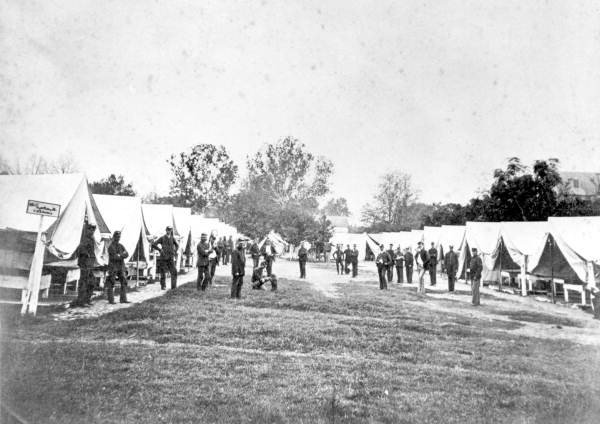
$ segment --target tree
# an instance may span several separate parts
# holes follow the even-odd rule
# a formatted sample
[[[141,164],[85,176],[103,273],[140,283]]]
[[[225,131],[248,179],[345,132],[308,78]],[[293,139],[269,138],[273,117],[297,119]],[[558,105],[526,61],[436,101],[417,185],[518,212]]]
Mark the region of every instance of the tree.
[[[190,151],[172,155],[168,161],[172,174],[170,196],[176,200],[179,205],[192,208],[193,212],[204,212],[208,206],[220,207],[229,201],[229,190],[236,180],[238,173],[238,168],[231,159],[224,146],[216,146],[212,144],[199,144],[192,147]]]
[[[430,212],[423,215],[422,216],[423,225],[430,226],[453,225],[464,225],[466,221],[466,207],[456,203],[443,204],[439,203],[433,205],[433,210]]]
[[[55,160],[51,162],[49,167],[50,173],[65,174],[70,173],[74,173],[80,171],[71,152],[67,152],[62,154]]]
[[[320,235],[317,219],[319,199],[327,193],[329,180],[332,170],[331,162],[323,158],[316,157],[306,149],[305,145],[292,137],[288,137],[273,144],[267,145],[247,160],[248,176],[243,182],[240,191],[232,197],[230,205],[225,215],[225,220],[236,226],[240,231],[252,237],[262,237],[272,230],[278,232],[290,243],[296,244],[305,239],[312,242]]]
[[[116,176],[115,174],[110,174],[107,178],[94,182],[90,183],[90,189],[93,194],[102,194],[126,196],[135,196],[135,192],[131,183],[125,183],[123,175]]]
[[[372,227],[380,228],[384,228],[388,231],[397,231],[406,226],[409,219],[408,208],[417,200],[417,191],[413,186],[411,176],[402,172],[397,171],[386,173],[380,177],[380,182],[373,200],[373,204],[368,204],[363,207],[362,214],[362,219]]]
[[[11,164],[6,158],[0,156],[0,174],[8,175],[9,174],[28,174],[32,175],[39,174],[61,174],[77,172],[78,168],[71,152],[61,154],[56,160],[49,160],[38,154],[32,154],[22,163],[19,159],[15,164]]]
[[[347,200],[342,197],[338,198],[333,198],[329,199],[325,206],[322,208],[322,212],[324,215],[335,216],[350,216],[350,212],[347,204]]]

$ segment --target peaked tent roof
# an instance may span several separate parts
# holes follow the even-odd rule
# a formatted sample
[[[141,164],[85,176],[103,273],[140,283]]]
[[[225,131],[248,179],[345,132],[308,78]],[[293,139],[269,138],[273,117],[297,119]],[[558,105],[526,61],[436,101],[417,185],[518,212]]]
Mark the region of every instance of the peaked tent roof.
[[[496,249],[497,244],[499,240],[500,226],[500,222],[467,222],[465,227],[465,233],[462,245],[460,249],[459,265],[458,276],[462,275],[467,260],[471,254],[470,249],[476,248],[482,256],[484,267],[484,271],[493,269],[493,254]]]
[[[185,239],[187,238],[190,232],[191,228],[191,208],[179,207],[173,207],[173,218],[176,231],[181,236]]]
[[[436,249],[439,247],[441,232],[441,227],[428,226],[424,226],[423,233],[424,234],[423,239],[424,244],[427,249],[433,242]]]
[[[95,201],[108,227],[110,233],[117,231],[121,231],[121,242],[129,254],[131,258],[135,251],[141,236],[145,236],[146,230],[143,221],[141,206],[141,198],[130,196],[102,195],[93,195]],[[146,237],[142,237],[142,250],[140,254],[145,256],[148,252]]]
[[[439,239],[439,244],[444,254],[449,251],[449,246],[453,246],[455,252],[459,251],[464,239],[466,227],[463,225],[442,225],[440,230]]]
[[[496,249],[492,256],[494,257],[494,269],[499,269],[501,265],[503,269],[514,268],[521,268],[525,263],[525,255],[530,259],[532,255],[536,254],[545,235],[550,230],[550,224],[545,221],[533,221],[529,222],[501,222],[499,236],[502,242],[498,244]],[[529,263],[528,268],[531,268]]]
[[[168,225],[174,228],[174,235],[178,237],[180,236],[175,226],[173,216],[173,206],[164,204],[142,204],[142,212],[145,226],[147,231],[147,235],[151,237],[159,237],[165,233],[165,229]]]

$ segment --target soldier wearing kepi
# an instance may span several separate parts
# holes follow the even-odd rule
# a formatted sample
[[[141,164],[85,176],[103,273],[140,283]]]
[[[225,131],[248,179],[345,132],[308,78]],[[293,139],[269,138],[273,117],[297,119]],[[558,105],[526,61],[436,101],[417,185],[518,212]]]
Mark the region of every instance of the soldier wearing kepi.
[[[120,303],[128,303],[126,294],[127,288],[127,280],[125,274],[125,260],[129,255],[124,246],[120,243],[121,233],[120,231],[114,231],[113,238],[108,250],[109,263],[108,266],[108,275],[106,283],[108,303],[114,304],[114,291],[115,277],[119,279],[120,285]]]
[[[178,248],[178,243],[173,234],[173,229],[170,225],[165,228],[166,234],[157,239],[152,245],[152,249],[158,250],[160,254],[157,265],[160,276],[160,282],[162,291],[166,289],[166,272],[169,272],[171,277],[171,289],[175,289],[177,286],[177,270],[175,266]]]
[[[432,241],[431,246],[432,247],[428,250],[429,258],[429,267],[430,283],[431,287],[436,285],[437,259],[437,255],[438,253],[434,243]]]
[[[388,248],[387,252],[390,258],[390,262],[387,268],[387,281],[391,283],[392,281],[393,283],[393,273],[395,258],[395,252],[391,243]]]
[[[472,298],[472,302],[473,306],[480,306],[480,289],[481,277],[483,269],[482,259],[478,254],[477,248],[472,248],[472,257],[470,261],[469,268],[470,276],[471,280]]]
[[[211,253],[215,253],[210,244],[209,244],[207,240],[207,234],[201,234],[201,239],[197,246],[197,265],[198,269],[197,286],[197,290],[205,291],[207,287],[211,280],[210,267],[210,262],[209,257]]]
[[[92,270],[95,265],[95,245],[94,234],[96,227],[94,224],[87,224],[86,222],[84,229],[84,233],[81,241],[76,250],[77,258],[77,262],[80,269],[80,275],[78,293],[77,299],[71,303],[71,307],[80,307],[92,304],[91,299],[93,293],[94,283],[94,279]]]
[[[395,264],[397,276],[397,283],[399,284],[403,283],[404,265],[404,255],[399,245],[395,253]]]
[[[246,259],[243,246],[243,242],[238,239],[236,249],[232,253],[231,259],[232,275],[233,278],[231,290],[231,298],[241,299],[241,291],[243,283],[243,278],[245,274],[245,263]]]
[[[235,250],[236,246],[233,241],[232,236],[229,236],[229,238],[226,243],[226,249],[227,261],[229,262]]]
[[[307,260],[308,252],[304,245],[304,243],[301,243],[300,249],[298,251],[298,258],[300,270],[300,278],[305,280],[306,276],[306,264]]]
[[[384,249],[383,243],[380,247],[380,252],[376,258],[376,262],[379,278],[380,286],[380,290],[387,290],[386,272],[388,267],[391,260],[388,254]]]
[[[405,251],[404,258],[404,262],[406,274],[406,280],[408,284],[412,284],[412,275],[413,271],[414,259],[413,255],[410,250],[410,248],[406,248]]]
[[[448,288],[449,292],[453,292],[456,279],[456,275],[458,268],[458,258],[457,254],[453,251],[453,247],[451,244],[449,247],[449,252],[445,254],[444,261],[444,266],[446,270],[448,281]]]
[[[345,262],[344,273],[349,275],[350,271],[350,266],[352,258],[352,252],[350,248],[350,245],[348,244],[345,251],[344,252],[344,258]]]
[[[336,251],[334,252],[334,256],[336,264],[336,267],[338,275],[344,273],[343,263],[344,261],[344,253],[341,248],[341,245],[337,245]]]
[[[357,277],[358,271],[358,262],[359,252],[357,248],[356,244],[353,245],[352,254],[352,278]]]

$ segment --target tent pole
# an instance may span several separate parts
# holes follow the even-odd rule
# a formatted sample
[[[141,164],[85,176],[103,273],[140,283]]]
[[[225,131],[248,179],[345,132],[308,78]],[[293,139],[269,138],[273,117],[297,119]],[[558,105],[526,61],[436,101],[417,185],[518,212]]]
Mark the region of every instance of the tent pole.
[[[499,282],[498,291],[501,292],[502,290],[502,258],[504,243],[503,245],[503,241],[501,238],[500,247],[500,259],[499,278]]]
[[[521,292],[522,296],[527,296],[527,274],[526,272],[528,260],[528,256],[524,254],[523,259],[523,264],[521,268]]]
[[[554,272],[554,253],[553,251],[554,241],[555,240],[551,239],[549,240],[550,244],[550,248],[551,268],[551,287],[552,303],[554,304],[556,303],[555,294]]]

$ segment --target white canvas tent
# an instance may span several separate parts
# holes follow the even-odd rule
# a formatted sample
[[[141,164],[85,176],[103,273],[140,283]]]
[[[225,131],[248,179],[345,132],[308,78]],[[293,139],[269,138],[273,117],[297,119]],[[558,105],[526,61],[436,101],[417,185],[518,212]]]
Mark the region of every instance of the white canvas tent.
[[[146,230],[149,239],[155,239],[163,235],[167,226],[170,226],[174,228],[173,235],[179,239],[181,238],[175,226],[173,214],[173,206],[165,204],[142,204],[142,213]]]
[[[425,250],[431,248],[431,243],[434,243],[434,247],[438,252],[439,256],[439,249],[441,233],[441,227],[428,226],[424,226],[423,233],[423,239]]]
[[[459,256],[459,267],[457,275],[461,278],[464,278],[465,271],[468,267],[468,263],[471,257],[471,249],[475,247],[482,258],[483,266],[482,281],[498,281],[500,273],[493,271],[493,254],[496,248],[499,238],[500,228],[500,222],[466,222],[465,234]]]
[[[284,253],[286,248],[289,244],[278,234],[272,230],[258,243],[260,249],[268,239],[273,246],[275,250],[276,254],[280,255]]]
[[[173,220],[176,231],[181,237],[179,248],[180,255],[179,256],[179,269],[185,269],[186,263],[189,263],[188,259],[193,255],[193,251],[191,229],[191,208],[177,207],[173,207]]]
[[[540,242],[538,250],[531,260],[531,273],[539,276],[560,278],[571,283],[582,283],[595,284],[597,280],[598,265],[600,261],[600,219],[593,217],[575,217],[573,218],[549,218],[549,231]]]
[[[545,221],[537,221],[533,222],[504,222],[500,223],[499,241],[495,250],[492,255],[494,260],[494,269],[520,271],[522,267],[526,267],[525,272],[528,272],[527,261],[532,255],[536,254],[545,235],[550,230],[550,224]]]
[[[441,258],[443,258],[446,253],[449,252],[449,247],[453,246],[454,251],[458,253],[463,242],[466,227],[463,225],[442,225],[439,235],[439,247],[438,251]]]
[[[333,246],[333,250],[338,244],[342,245],[342,251],[349,245],[351,249],[355,243],[359,252],[359,260],[363,261],[366,260],[366,256],[367,250],[366,251],[368,237],[366,233],[334,233],[329,241]]]
[[[410,247],[414,250],[419,242],[423,242],[424,236],[424,230],[412,230],[411,233],[411,245]]]
[[[61,261],[69,259],[73,256],[80,242],[85,220],[97,225],[96,236],[96,259],[99,264],[104,264],[103,246],[100,242],[100,234],[108,231],[105,223],[101,216],[89,191],[86,177],[82,174],[57,174],[53,175],[0,175],[0,236],[3,241],[0,245],[0,287],[10,288],[23,290],[24,313],[31,297],[30,309],[36,313],[38,290],[30,290],[36,286],[43,290],[49,287],[50,281],[49,275],[42,278],[42,269],[44,262]],[[36,243],[37,232],[40,227],[40,216],[26,214],[28,200],[34,200],[61,205],[59,218],[44,217],[41,228],[43,239]]]
[[[100,195],[93,195],[94,199],[111,235],[116,231],[121,231],[121,243],[130,255],[128,259],[129,262],[146,262],[148,259],[149,248],[146,236],[146,230],[143,222],[141,206],[141,198],[130,196]]]

